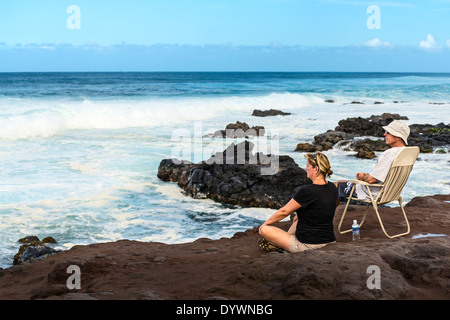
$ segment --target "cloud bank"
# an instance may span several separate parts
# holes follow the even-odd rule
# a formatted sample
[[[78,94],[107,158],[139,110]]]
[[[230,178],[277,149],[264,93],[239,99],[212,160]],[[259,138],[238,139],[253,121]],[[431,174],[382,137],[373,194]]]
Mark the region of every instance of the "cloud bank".
[[[8,46],[0,43],[0,72],[83,71],[275,71],[289,71],[360,72],[450,72],[449,49],[445,48],[437,52],[430,52],[431,48],[438,47],[433,37],[429,37],[417,48],[394,46],[377,38],[367,41],[363,46],[319,47],[289,46],[277,44],[262,46],[235,46],[230,44],[216,45],[190,45],[168,44],[143,45],[121,44],[104,46],[93,43],[77,46],[69,44],[41,44]]]

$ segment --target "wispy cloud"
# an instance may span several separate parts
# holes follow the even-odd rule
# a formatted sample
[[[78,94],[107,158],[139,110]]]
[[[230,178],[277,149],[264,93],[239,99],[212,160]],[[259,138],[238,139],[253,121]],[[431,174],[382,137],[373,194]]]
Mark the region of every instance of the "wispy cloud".
[[[375,4],[374,1],[344,0],[324,0],[324,2],[328,3],[346,5],[363,6],[367,6]],[[381,7],[392,7],[411,8],[416,8],[417,6],[413,4],[400,2],[382,1],[377,1],[376,4],[377,5]]]
[[[419,47],[422,49],[427,50],[431,50],[431,51],[440,49],[442,47],[438,46],[438,45],[433,34],[428,34],[426,40],[423,40],[419,42]]]
[[[380,38],[375,38],[370,40],[369,40],[364,43],[365,46],[370,47],[378,48],[381,47],[392,47],[392,45],[388,42],[384,42],[379,39]]]

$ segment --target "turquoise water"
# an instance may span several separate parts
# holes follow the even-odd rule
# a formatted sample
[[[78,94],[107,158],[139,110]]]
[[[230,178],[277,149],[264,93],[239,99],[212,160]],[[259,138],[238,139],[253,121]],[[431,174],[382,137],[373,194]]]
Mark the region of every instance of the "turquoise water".
[[[162,159],[174,156],[193,161],[207,158],[216,151],[221,151],[234,140],[217,140],[204,136],[224,127],[230,122],[243,121],[251,126],[264,125],[271,142],[265,137],[252,139],[259,151],[275,151],[292,156],[300,166],[304,166],[303,154],[293,152],[298,142],[310,142],[315,135],[336,127],[339,120],[359,116],[364,117],[385,112],[396,113],[409,117],[408,123],[450,123],[450,74],[326,73],[10,73],[2,73],[0,80],[0,267],[9,266],[18,248],[17,239],[28,235],[53,236],[63,249],[76,245],[125,239],[174,243],[190,241],[201,237],[218,238],[231,236],[235,233],[258,225],[274,212],[270,209],[244,208],[222,205],[209,200],[197,200],[184,196],[175,183],[162,183],[156,176],[158,165]],[[402,195],[406,202],[413,197],[441,193],[450,193],[450,153],[444,154],[421,154]],[[332,180],[353,178],[355,171],[370,171],[376,161],[353,158],[349,152],[336,148],[326,152],[331,161],[334,173]],[[251,116],[253,109],[266,110],[272,108],[290,112],[292,116],[259,118]],[[352,100],[363,101],[364,105],[348,105]],[[325,99],[333,99],[335,103],[325,103]]]

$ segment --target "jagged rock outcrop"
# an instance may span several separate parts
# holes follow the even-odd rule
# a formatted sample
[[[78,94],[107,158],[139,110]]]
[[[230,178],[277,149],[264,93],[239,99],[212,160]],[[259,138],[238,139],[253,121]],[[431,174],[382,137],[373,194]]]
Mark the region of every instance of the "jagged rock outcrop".
[[[340,131],[333,130],[329,130],[326,132],[318,135],[314,137],[314,140],[312,144],[308,143],[299,143],[294,151],[314,152],[321,151],[325,151],[333,148],[333,146],[339,142],[350,139],[354,137],[354,135]]]
[[[18,253],[14,257],[13,265],[20,265],[26,263],[31,263],[48,257],[60,251],[54,249],[51,245],[57,243],[55,239],[51,237],[45,237],[42,241],[36,236],[28,236],[18,240],[18,242],[22,244],[19,249]]]
[[[291,115],[291,113],[281,111],[281,110],[272,109],[268,110],[262,110],[254,109],[252,116],[263,117],[273,116],[282,115],[282,116]]]
[[[313,143],[299,143],[294,151],[310,152],[325,151],[330,149],[337,145],[347,145],[346,149],[356,151],[355,157],[374,159],[376,151],[384,151],[389,148],[385,143],[383,139],[378,139],[385,134],[382,127],[387,125],[394,120],[406,120],[409,118],[396,114],[384,113],[378,116],[374,115],[367,118],[363,118],[359,117],[349,118],[339,121],[338,125],[334,130],[330,130],[315,136]],[[409,146],[419,146],[421,153],[433,152],[435,150],[440,150],[440,152],[447,152],[446,147],[450,146],[450,125],[440,123],[434,126],[427,124],[414,124],[410,125],[411,134],[408,140]],[[354,138],[368,136],[379,137],[375,139],[366,138],[357,140]]]
[[[218,130],[213,134],[209,134],[205,136],[209,136],[233,139],[238,138],[247,138],[251,137],[264,136],[265,132],[265,128],[262,126],[254,126],[250,127],[247,123],[238,121],[235,123],[230,123],[226,126],[225,130]]]
[[[175,159],[165,159],[160,162],[157,177],[164,181],[176,181],[184,191],[186,195],[201,199],[208,198],[217,201],[247,207],[257,207],[280,208],[287,202],[302,185],[312,183],[307,177],[306,171],[298,166],[292,158],[288,156],[266,155],[262,153],[252,154],[253,143],[245,141],[237,145],[233,143],[224,151],[199,164],[185,163]]]
[[[408,118],[404,116],[400,116],[399,114],[383,113],[381,116],[373,115],[367,118],[355,117],[345,119],[338,122],[338,125],[335,129],[335,131],[340,131],[353,134],[357,136],[368,136],[383,137],[384,131],[382,127],[387,125],[394,120],[408,120]]]

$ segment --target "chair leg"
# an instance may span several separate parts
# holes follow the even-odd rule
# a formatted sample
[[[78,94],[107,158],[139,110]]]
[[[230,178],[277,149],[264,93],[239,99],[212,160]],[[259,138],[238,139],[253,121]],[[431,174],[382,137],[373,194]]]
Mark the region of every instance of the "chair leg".
[[[364,213],[363,220],[362,218],[360,225],[359,223],[360,229],[363,224],[365,220],[370,207],[370,205],[367,205],[367,206]]]
[[[338,226],[338,230],[340,234],[343,234],[348,232],[352,230],[351,229],[349,230],[341,231],[341,227],[350,202],[351,201],[351,197],[349,197],[343,212],[340,222]],[[353,191],[355,187],[354,185],[350,194],[351,196],[353,193]]]
[[[389,238],[393,238],[398,237],[409,234],[410,232],[410,227],[409,222],[406,215],[405,211],[402,204],[402,198],[400,197],[398,201],[399,201],[400,206],[403,213],[404,218],[407,226],[407,230],[406,232],[397,234],[392,236],[387,233],[385,229],[381,218],[378,211],[378,207],[376,203],[373,206],[376,214],[380,223],[382,229],[385,235]]]
[[[352,229],[351,228],[343,231],[341,231],[342,222],[343,222],[346,211],[346,209],[345,209],[340,221],[338,228],[339,233],[342,234],[347,233],[352,231]],[[371,206],[367,205],[365,210],[364,213],[363,217],[360,224],[359,223],[360,229],[363,224],[366,218],[368,211],[370,207]]]
[[[349,197],[343,213],[339,224],[338,226],[338,230],[340,234],[348,233],[349,232],[353,230],[351,229],[341,231],[341,227],[345,216],[349,205],[351,200],[352,200],[351,197]],[[364,222],[367,215],[368,209],[369,209],[369,205],[368,205],[365,210],[363,217],[362,221],[361,219],[360,227],[362,226]],[[353,190],[354,192],[355,185],[354,185],[350,194],[353,194]]]

